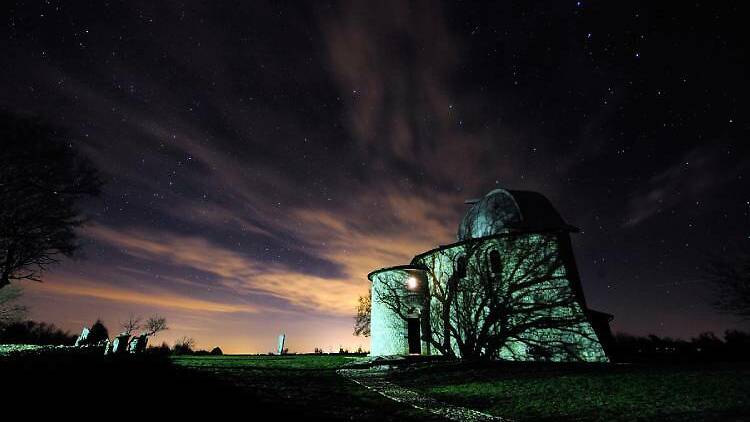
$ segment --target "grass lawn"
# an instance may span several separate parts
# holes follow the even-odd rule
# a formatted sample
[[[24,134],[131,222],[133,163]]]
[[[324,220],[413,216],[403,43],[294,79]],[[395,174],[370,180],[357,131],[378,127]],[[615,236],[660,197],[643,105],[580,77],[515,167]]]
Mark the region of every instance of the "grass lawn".
[[[397,421],[436,420],[402,404],[394,402],[335,374],[336,369],[352,359],[342,356],[204,356],[166,357],[150,356],[120,359],[108,359],[99,355],[40,354],[25,356],[0,356],[0,400],[6,409],[12,409],[20,416],[34,416],[38,418],[69,416],[75,420],[106,420],[118,415],[136,420],[181,420],[195,420],[202,416],[207,420],[238,418],[245,420],[338,420]]]
[[[280,369],[287,370],[335,370],[357,358],[352,356],[338,355],[294,355],[276,356],[254,355],[225,355],[223,356],[175,356],[171,357],[172,362],[182,367],[197,369],[212,369],[223,370],[235,368],[241,368],[259,370],[276,370]]]
[[[265,408],[274,409],[282,414],[296,414],[311,418],[347,420],[425,420],[425,415],[408,406],[391,401],[336,374],[335,370],[345,363],[351,361],[351,357],[332,355],[252,356],[231,355],[227,356],[173,357],[172,362],[179,368],[186,369],[190,373],[219,380],[246,395]]]
[[[561,366],[549,365],[540,368],[522,364],[484,363],[480,364],[448,364],[416,369],[394,375],[393,380],[402,385],[422,391],[444,401],[474,408],[520,421],[537,420],[623,421],[750,420],[750,364],[689,366],[669,366],[653,367],[620,365],[614,366]]]
[[[195,419],[197,415],[235,415],[250,420],[304,420],[343,420],[384,421],[439,420],[435,417],[378,395],[336,374],[335,370],[352,358],[337,355],[263,356],[230,356],[131,357],[111,360],[99,355],[40,354],[36,355],[0,357],[1,400],[6,407],[20,410],[22,415],[71,415],[84,420],[97,420],[106,415],[146,412],[150,419]],[[500,363],[438,363],[425,366],[412,366],[389,376],[398,384],[424,392],[446,402],[474,408],[519,421],[540,420],[621,421],[750,420],[750,364],[690,366],[618,366],[535,365]]]

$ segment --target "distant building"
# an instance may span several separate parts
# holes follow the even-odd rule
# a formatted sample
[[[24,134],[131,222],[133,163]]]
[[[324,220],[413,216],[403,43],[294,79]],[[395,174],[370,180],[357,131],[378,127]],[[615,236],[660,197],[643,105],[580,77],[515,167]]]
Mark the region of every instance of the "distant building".
[[[570,233],[579,230],[565,222],[547,199],[540,193],[495,189],[479,200],[467,201],[471,206],[458,227],[457,242],[416,255],[410,264],[375,270],[368,275],[372,291],[371,326],[371,355],[441,354],[436,345],[449,346],[455,355],[460,356],[459,337],[444,343],[439,333],[444,333],[446,318],[459,318],[457,307],[468,306],[478,324],[485,323],[491,304],[507,299],[473,295],[469,289],[447,300],[440,296],[452,286],[493,286],[501,280],[515,280],[516,286],[524,282],[517,273],[519,268],[529,267],[523,261],[529,253],[529,245],[542,245],[556,261],[557,267],[549,270],[550,277],[527,297],[520,298],[507,292],[514,287],[499,288],[491,294],[508,294],[531,309],[536,302],[547,314],[577,322],[570,327],[533,327],[507,341],[493,357],[511,360],[540,360],[561,361],[578,360],[595,362],[608,361],[605,350],[611,338],[609,328],[610,314],[588,310],[571,246]],[[490,332],[500,332],[504,329],[502,323],[488,325]],[[572,299],[543,306],[559,297],[567,297]],[[484,284],[476,283],[480,278],[488,281]],[[466,257],[466,250],[474,251],[470,256]],[[445,303],[457,304],[446,308]],[[393,304],[394,300],[399,303],[396,309]]]

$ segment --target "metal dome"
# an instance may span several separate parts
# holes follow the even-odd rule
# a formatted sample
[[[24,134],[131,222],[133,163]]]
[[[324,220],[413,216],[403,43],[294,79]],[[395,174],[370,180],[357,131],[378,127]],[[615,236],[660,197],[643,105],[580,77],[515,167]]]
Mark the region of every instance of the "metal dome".
[[[460,241],[514,231],[541,231],[554,230],[579,231],[574,227],[569,225],[565,222],[546,197],[536,192],[495,189],[476,201],[467,212],[459,225],[457,237]]]

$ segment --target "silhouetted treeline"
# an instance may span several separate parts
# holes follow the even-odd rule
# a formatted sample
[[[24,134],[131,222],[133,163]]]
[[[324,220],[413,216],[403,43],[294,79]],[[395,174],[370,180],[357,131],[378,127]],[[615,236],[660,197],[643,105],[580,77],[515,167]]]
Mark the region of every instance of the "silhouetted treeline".
[[[43,322],[27,321],[22,321],[9,324],[0,329],[0,344],[23,344],[46,345],[74,345],[77,336],[61,329],[52,324],[48,324]]]
[[[215,347],[210,351],[202,349],[201,350],[193,351],[192,354],[198,356],[218,356],[223,355],[222,351],[219,347]]]
[[[724,333],[723,339],[710,332],[700,334],[699,336],[688,341],[652,335],[641,337],[618,333],[615,337],[614,347],[611,355],[612,361],[619,362],[648,363],[653,362],[673,363],[688,362],[715,362],[738,361],[750,361],[750,333],[734,330],[729,330]]]
[[[193,339],[184,337],[178,340],[177,341],[172,348],[165,341],[160,345],[149,346],[147,349],[147,353],[153,355],[160,355],[164,356],[172,354],[177,355],[191,355],[202,356],[215,355],[213,356],[223,355],[223,351],[219,347],[215,347],[210,351],[202,349],[198,350],[193,350],[195,342]]]

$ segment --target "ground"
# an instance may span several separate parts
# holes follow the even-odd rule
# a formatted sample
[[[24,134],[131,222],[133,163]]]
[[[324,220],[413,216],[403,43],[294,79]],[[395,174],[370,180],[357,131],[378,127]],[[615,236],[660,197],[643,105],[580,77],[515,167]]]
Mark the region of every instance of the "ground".
[[[38,416],[67,415],[88,420],[110,419],[108,415],[135,415],[145,412],[151,421],[161,416],[167,420],[183,418],[194,420],[197,415],[223,416],[253,420],[327,420],[408,421],[425,420],[423,413],[363,388],[336,374],[335,369],[354,358],[343,356],[205,356],[167,357],[149,356],[133,359],[108,359],[98,354],[43,353],[0,357],[1,402],[19,410],[23,414]],[[428,416],[427,420],[439,420]]]
[[[610,421],[625,421],[750,420],[750,364],[658,365],[606,365],[495,363],[481,363],[439,364],[395,373],[389,377],[392,382],[417,390],[443,401],[520,421],[543,420]]]
[[[336,355],[264,356],[243,356],[198,357],[190,356],[173,358],[173,362],[179,368],[210,374],[237,389],[238,393],[262,407],[272,409],[280,414],[298,414],[310,418],[349,420],[424,420],[424,414],[408,406],[393,402],[378,394],[365,389],[336,374],[335,370],[356,357]]]
[[[268,419],[262,415],[273,415],[279,420],[298,418],[309,420],[439,420],[435,417],[389,400],[336,374],[336,369],[352,361],[352,357],[335,355],[275,356],[217,356],[153,357],[146,359],[109,359],[96,355],[71,355],[48,353],[40,355],[0,357],[3,391],[0,400],[37,415],[45,413],[76,415],[88,420],[119,412],[125,416],[148,409],[149,417],[194,417],[199,414],[238,415],[252,419]],[[478,364],[446,364],[412,367],[388,376],[396,383],[435,396],[441,400],[520,420],[710,420],[743,420],[744,414],[750,414],[750,365],[679,366],[654,368],[627,366],[537,366],[482,363]],[[22,406],[37,403],[44,406]]]

